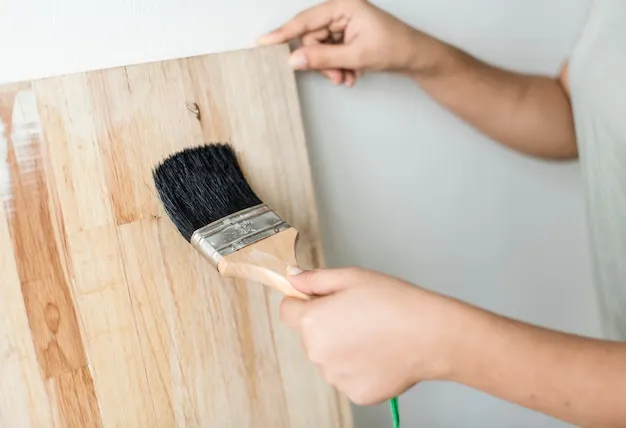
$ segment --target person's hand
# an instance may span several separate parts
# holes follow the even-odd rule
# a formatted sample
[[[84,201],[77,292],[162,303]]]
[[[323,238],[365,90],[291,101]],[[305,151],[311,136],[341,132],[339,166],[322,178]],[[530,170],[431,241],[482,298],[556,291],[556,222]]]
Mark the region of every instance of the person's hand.
[[[259,39],[258,44],[263,45],[284,43],[296,38],[301,38],[302,46],[291,54],[290,62],[295,69],[312,69],[319,70],[334,83],[352,86],[363,71],[391,71],[409,74],[426,73],[435,68],[443,43],[411,27],[394,17],[364,0],[328,0],[299,14],[284,25]]]
[[[293,286],[303,292],[317,297],[309,301],[287,298],[281,304],[280,315],[285,324],[299,332],[308,358],[318,366],[325,379],[358,405],[374,404],[399,394],[420,381],[446,378],[450,372],[450,360],[456,336],[463,331],[459,303],[383,274],[355,268],[306,271],[289,278]]]

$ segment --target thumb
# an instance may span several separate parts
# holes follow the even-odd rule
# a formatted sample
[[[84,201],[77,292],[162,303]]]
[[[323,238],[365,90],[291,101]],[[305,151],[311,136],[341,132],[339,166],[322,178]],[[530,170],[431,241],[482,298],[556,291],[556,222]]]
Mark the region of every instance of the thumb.
[[[316,295],[320,296],[332,294],[349,288],[358,282],[353,269],[343,268],[345,269],[318,269],[306,271],[300,271],[291,267],[288,279],[292,286],[303,293],[310,295]]]
[[[294,69],[303,70],[336,69],[360,69],[362,65],[358,63],[358,56],[355,52],[355,48],[349,45],[340,45],[318,44],[303,47],[294,51],[291,55],[289,62]]]

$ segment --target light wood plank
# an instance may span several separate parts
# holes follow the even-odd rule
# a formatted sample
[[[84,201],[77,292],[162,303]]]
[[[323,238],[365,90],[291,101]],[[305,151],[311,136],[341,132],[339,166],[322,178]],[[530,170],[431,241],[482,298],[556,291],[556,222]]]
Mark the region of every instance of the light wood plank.
[[[92,376],[88,367],[83,367],[72,371],[63,373],[56,377],[50,380],[50,388],[55,390],[49,394],[56,396],[57,403],[56,407],[61,421],[59,425],[63,427],[90,428],[100,428],[102,425],[97,401],[94,399],[95,395],[95,391]]]
[[[155,197],[151,167],[181,145],[201,144],[202,140],[200,124],[187,109],[188,100],[184,96],[180,69],[177,61],[166,62],[132,66],[94,73],[89,76],[95,104],[101,108],[101,114],[96,124],[99,145],[105,160],[104,164],[107,170],[107,181],[111,196],[116,223],[123,224],[158,215],[160,211],[160,204]]]
[[[0,284],[0,428],[22,427],[26,428],[47,427],[53,426],[53,418],[44,383],[41,376],[29,326],[26,309],[23,299],[12,246],[5,214],[4,207],[0,206],[0,270],[2,277]],[[3,155],[0,162],[7,162]]]
[[[62,248],[58,247],[55,217],[50,211],[54,204],[55,195],[49,192],[42,154],[43,150],[42,132],[35,95],[28,86],[22,85],[1,104],[0,114],[5,130],[3,138],[6,149],[5,178],[10,185],[3,188],[11,194],[4,201],[19,281],[34,346],[40,368],[40,376],[52,383],[59,378],[84,369],[84,375],[80,377],[70,377],[74,382],[67,382],[50,397],[55,409],[57,404],[65,404],[53,413],[55,423],[69,427],[86,425],[73,425],[74,415],[82,414],[88,426],[99,426],[99,412],[86,412],[81,408],[71,406],[80,404],[68,398],[80,390],[83,394],[83,403],[91,402],[95,408],[95,395],[91,394],[91,377],[88,369],[77,320],[69,288],[69,279],[63,266]]]
[[[133,313],[115,226],[111,225],[91,229],[68,236],[68,242],[76,283],[75,293],[78,310],[81,314],[84,326],[84,338],[90,366],[92,370],[96,394],[101,412],[104,427],[126,426],[149,427],[157,426],[151,393],[148,383],[137,332],[136,323]]]
[[[324,382],[314,366],[306,360],[298,337],[278,320],[280,294],[259,284],[223,279],[180,235],[163,211],[152,182],[152,167],[172,152],[207,142],[228,142],[235,147],[249,181],[263,199],[300,231],[298,258],[305,268],[324,263],[315,202],[293,72],[288,66],[286,45],[144,64],[53,78],[0,89],[0,116],[12,126],[13,102],[10,95],[29,90],[30,113],[39,115],[40,127],[22,124],[26,157],[9,151],[12,168],[8,177],[0,167],[0,201],[8,212],[21,214],[9,219],[11,255],[0,259],[3,264],[12,263],[18,279],[17,290],[0,292],[27,302],[20,322],[18,311],[0,333],[32,347],[28,364],[11,361],[38,389],[48,418],[33,426],[172,427],[247,427],[348,428],[352,425],[347,401]],[[12,413],[0,406],[0,422],[33,416],[32,401],[21,398]],[[0,392],[16,381],[5,375],[0,377]],[[33,334],[18,323],[31,320]],[[197,104],[199,112],[188,111]],[[45,234],[45,242],[35,239]]]
[[[223,73],[222,81],[226,94],[226,114],[231,120],[232,140],[239,153],[246,176],[263,201],[267,203],[297,228],[300,234],[298,253],[298,259],[303,267],[322,266],[323,253],[319,235],[317,213],[309,166],[294,77],[288,68],[279,66],[285,61],[284,50],[279,49],[257,50],[253,56],[244,51],[236,52],[224,57],[221,62],[222,69],[241,70],[255,69],[255,73],[247,74],[245,80],[235,73]],[[283,377],[284,390],[300,392],[287,395],[290,422],[290,426],[299,427],[330,426],[346,426],[344,416],[346,406],[329,398],[334,394],[330,387],[320,378],[312,365],[302,364],[305,357],[298,338],[282,325],[278,317],[278,304],[283,296],[266,291],[269,303],[266,310],[270,315],[273,328],[273,338]],[[301,390],[305,384],[311,387],[310,392],[303,395]],[[269,105],[273,108],[265,108],[264,115],[257,115],[259,109]],[[296,177],[308,177],[303,180],[292,179]],[[309,207],[310,209],[297,209],[297,207]]]
[[[19,277],[39,360],[46,377],[54,376],[85,366],[86,360],[81,341],[76,317],[67,285],[54,235],[48,201],[49,197],[46,186],[41,157],[41,130],[34,96],[31,91],[23,90],[16,94],[12,111],[11,133],[9,149],[9,163],[11,167],[14,198],[14,211],[9,219],[14,245]]]
[[[229,116],[230,112],[226,109],[228,92],[224,88],[223,68],[221,66],[222,60],[220,55],[210,55],[201,57],[184,59],[180,61],[180,65],[185,96],[188,103],[197,105],[201,114],[198,120],[201,124],[202,142],[227,142],[232,141],[231,121]]]
[[[100,114],[100,108],[94,104],[91,81],[88,74],[79,74],[34,82],[33,86],[38,102],[39,111],[49,149],[47,154],[50,158],[50,164],[63,214],[65,231],[69,235],[86,229],[114,224],[114,213],[105,172],[106,164],[98,140],[98,133],[96,127],[96,119]]]
[[[162,264],[172,293],[168,320],[175,333],[174,347],[178,352],[178,364],[172,387],[174,400],[193,403],[190,413],[185,415],[187,424],[193,426],[204,421],[214,421],[215,426],[286,426],[285,393],[282,389],[280,369],[277,364],[263,300],[263,288],[256,285],[249,289],[219,280],[214,270],[208,267],[206,261],[187,244],[170,225],[162,225],[160,229],[160,242],[169,250],[163,252]],[[190,379],[210,379],[210,388],[204,381],[190,385]],[[193,330],[204,332],[201,334],[191,334]]]
[[[170,284],[165,274],[161,248],[153,243],[158,241],[157,219],[151,219],[127,224],[119,228],[119,239],[130,296],[141,346],[141,352],[157,421],[159,426],[181,426],[176,424],[175,406],[185,404],[174,402],[172,387],[173,383],[171,366],[174,365],[180,369],[180,360],[170,326],[168,322],[176,305],[169,288]],[[189,400],[187,406],[194,405]]]

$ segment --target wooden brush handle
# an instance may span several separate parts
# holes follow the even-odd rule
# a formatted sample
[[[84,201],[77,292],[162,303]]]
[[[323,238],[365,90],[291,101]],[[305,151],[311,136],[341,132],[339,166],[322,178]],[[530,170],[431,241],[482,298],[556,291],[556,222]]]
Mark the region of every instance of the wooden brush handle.
[[[275,235],[255,243],[224,257],[218,264],[218,270],[222,276],[229,278],[236,278],[258,282],[276,289],[288,296],[309,300],[311,297],[293,288],[287,279],[288,267],[297,267],[295,251],[296,242],[298,235],[297,229],[289,228]]]

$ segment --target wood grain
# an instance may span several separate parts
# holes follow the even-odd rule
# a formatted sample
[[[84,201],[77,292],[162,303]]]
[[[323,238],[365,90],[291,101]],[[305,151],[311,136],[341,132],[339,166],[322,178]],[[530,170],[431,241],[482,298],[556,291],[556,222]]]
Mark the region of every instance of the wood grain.
[[[0,285],[0,428],[9,428],[18,426],[27,428],[54,426],[51,405],[46,394],[46,385],[41,375],[34,344],[28,323],[28,318],[23,298],[10,236],[4,210],[0,209],[0,270],[2,277]]]
[[[229,142],[238,153],[244,172],[261,198],[299,231],[298,260],[304,268],[322,265],[323,258],[313,190],[293,71],[287,66],[288,47],[276,46],[131,66],[52,78],[0,87],[0,296],[0,427],[230,427],[349,428],[352,424],[347,401],[322,380],[315,367],[306,360],[298,338],[277,317],[282,293],[249,281],[224,279],[181,237],[162,210],[150,175],[155,164],[176,150],[208,142]],[[187,106],[199,107],[199,115],[190,111]]]
[[[62,264],[67,258],[60,253],[64,248],[58,245],[55,229],[57,219],[50,209],[56,206],[56,195],[49,192],[43,158],[45,147],[34,93],[25,85],[20,85],[19,90],[3,92],[0,113],[3,126],[3,140],[5,149],[3,168],[11,180],[2,187],[13,196],[5,199],[4,207],[8,218],[9,235],[20,285],[21,293],[42,380],[56,385],[54,397],[58,405],[55,420],[65,425],[79,416],[84,426],[99,426],[99,417],[90,373],[86,369],[87,361],[78,323],[69,288],[70,280]],[[80,401],[72,399],[78,391],[82,396]],[[80,370],[82,375],[74,376]]]
[[[68,286],[68,281],[61,264],[61,257],[54,236],[49,200],[55,195],[49,195],[46,184],[42,162],[42,144],[36,111],[35,100],[31,91],[19,91],[13,100],[9,132],[8,158],[12,177],[14,197],[10,226],[20,282],[39,361],[46,378],[58,375],[86,366],[86,358],[82,345],[77,321]],[[35,114],[31,118],[23,111],[31,109]],[[2,117],[9,116],[2,112]]]

